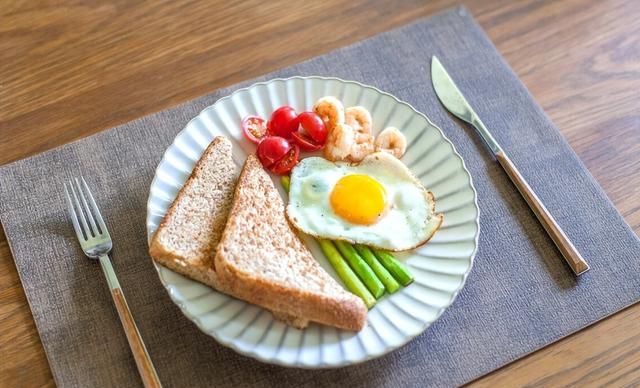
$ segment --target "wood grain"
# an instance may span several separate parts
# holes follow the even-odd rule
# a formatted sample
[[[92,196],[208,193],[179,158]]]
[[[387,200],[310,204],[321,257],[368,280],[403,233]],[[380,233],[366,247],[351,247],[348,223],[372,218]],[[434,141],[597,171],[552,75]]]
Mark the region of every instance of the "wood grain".
[[[0,164],[13,161],[196,97],[209,91],[300,61],[431,14],[456,3],[452,0],[390,2],[379,0],[305,2],[297,0],[262,2],[189,1],[173,2],[41,0],[0,0]],[[633,0],[579,0],[549,1],[471,0],[463,1],[534,96],[561,131],[636,233],[640,232],[640,105],[640,2]],[[580,332],[474,382],[478,386],[545,386],[640,385],[640,310],[638,304]],[[0,236],[0,347],[4,352],[0,366],[0,386],[48,386],[54,384],[4,236]]]
[[[110,290],[121,322],[136,363],[138,370],[145,388],[161,388],[162,386],[153,364],[131,313],[121,288],[120,287]]]
[[[544,204],[539,198],[504,151],[500,150],[495,156],[498,162],[503,168],[512,182],[523,197],[547,233],[551,238],[567,263],[575,275],[580,275],[586,272],[589,268],[588,264],[546,208]]]

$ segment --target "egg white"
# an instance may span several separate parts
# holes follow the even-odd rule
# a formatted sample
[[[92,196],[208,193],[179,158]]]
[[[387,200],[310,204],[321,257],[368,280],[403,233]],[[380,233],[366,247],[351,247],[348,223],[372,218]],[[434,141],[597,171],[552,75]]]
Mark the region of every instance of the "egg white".
[[[435,214],[435,201],[433,195],[425,189],[402,162],[387,153],[381,152],[368,155],[363,161],[356,165],[340,162],[334,163],[320,157],[304,158],[292,171],[287,209],[287,216],[292,224],[300,230],[313,236],[335,240],[342,240],[394,251],[400,251],[414,248],[426,242],[437,230],[442,222],[442,214]],[[379,182],[384,188],[386,193],[387,211],[374,225],[362,225],[354,224],[342,218],[334,212],[330,203],[330,196],[334,186],[342,177],[352,174],[360,174],[367,175]]]

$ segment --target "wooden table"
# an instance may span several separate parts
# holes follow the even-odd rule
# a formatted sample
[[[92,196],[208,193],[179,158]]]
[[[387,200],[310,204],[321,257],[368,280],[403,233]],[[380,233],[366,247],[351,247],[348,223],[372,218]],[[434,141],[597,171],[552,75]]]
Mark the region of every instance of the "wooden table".
[[[213,90],[303,60],[434,13],[452,5],[453,1],[405,1],[397,3],[381,0],[324,1],[305,4],[301,1],[249,1],[231,5],[224,1],[194,2],[169,1],[152,4],[122,0],[107,2],[49,2],[0,0],[0,165],[22,158],[171,106]],[[640,230],[640,2],[636,0],[579,0],[553,1],[463,0],[497,47],[561,131],[637,234]],[[475,385],[550,385],[640,384],[640,304],[616,314],[580,332],[478,380]],[[0,386],[30,386],[53,385],[51,374],[4,235],[0,234]]]

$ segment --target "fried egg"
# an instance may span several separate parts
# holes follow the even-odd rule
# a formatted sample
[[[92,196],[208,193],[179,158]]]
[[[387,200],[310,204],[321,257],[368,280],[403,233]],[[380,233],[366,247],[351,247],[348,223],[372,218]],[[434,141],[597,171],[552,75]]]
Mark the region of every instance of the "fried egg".
[[[402,162],[387,153],[379,152],[369,155],[357,165],[341,162],[335,163],[320,157],[311,157],[303,159],[292,171],[287,209],[287,217],[295,227],[305,233],[321,238],[336,240],[343,240],[393,251],[400,251],[414,248],[428,241],[441,225],[444,216],[435,213],[435,200],[433,194],[427,191]]]

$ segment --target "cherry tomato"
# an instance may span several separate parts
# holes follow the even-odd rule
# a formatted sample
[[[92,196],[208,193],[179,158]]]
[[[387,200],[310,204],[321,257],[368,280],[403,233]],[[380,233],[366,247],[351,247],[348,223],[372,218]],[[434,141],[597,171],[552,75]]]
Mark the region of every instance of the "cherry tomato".
[[[260,143],[260,142],[267,134],[267,127],[266,123],[264,119],[258,116],[253,115],[249,115],[242,120],[241,125],[244,134],[247,139],[256,144]]]
[[[299,147],[294,144],[291,149],[282,159],[278,160],[270,170],[276,174],[281,175],[287,175],[297,164],[299,160]]]
[[[268,124],[269,133],[275,136],[279,136],[287,139],[291,137],[291,133],[297,130],[298,124],[297,114],[293,108],[289,106],[282,106],[274,111],[271,116],[270,120]]]
[[[298,115],[298,119],[300,126],[313,141],[321,146],[325,143],[328,132],[326,128],[325,124],[321,118],[316,113],[312,112],[303,112]]]
[[[286,139],[276,136],[267,136],[258,144],[257,151],[257,155],[262,164],[265,168],[270,169],[291,150],[292,147]]]
[[[300,132],[292,132],[292,138],[293,142],[299,146],[301,150],[310,152],[318,150],[322,148],[322,145],[316,143],[311,139],[305,135]]]

